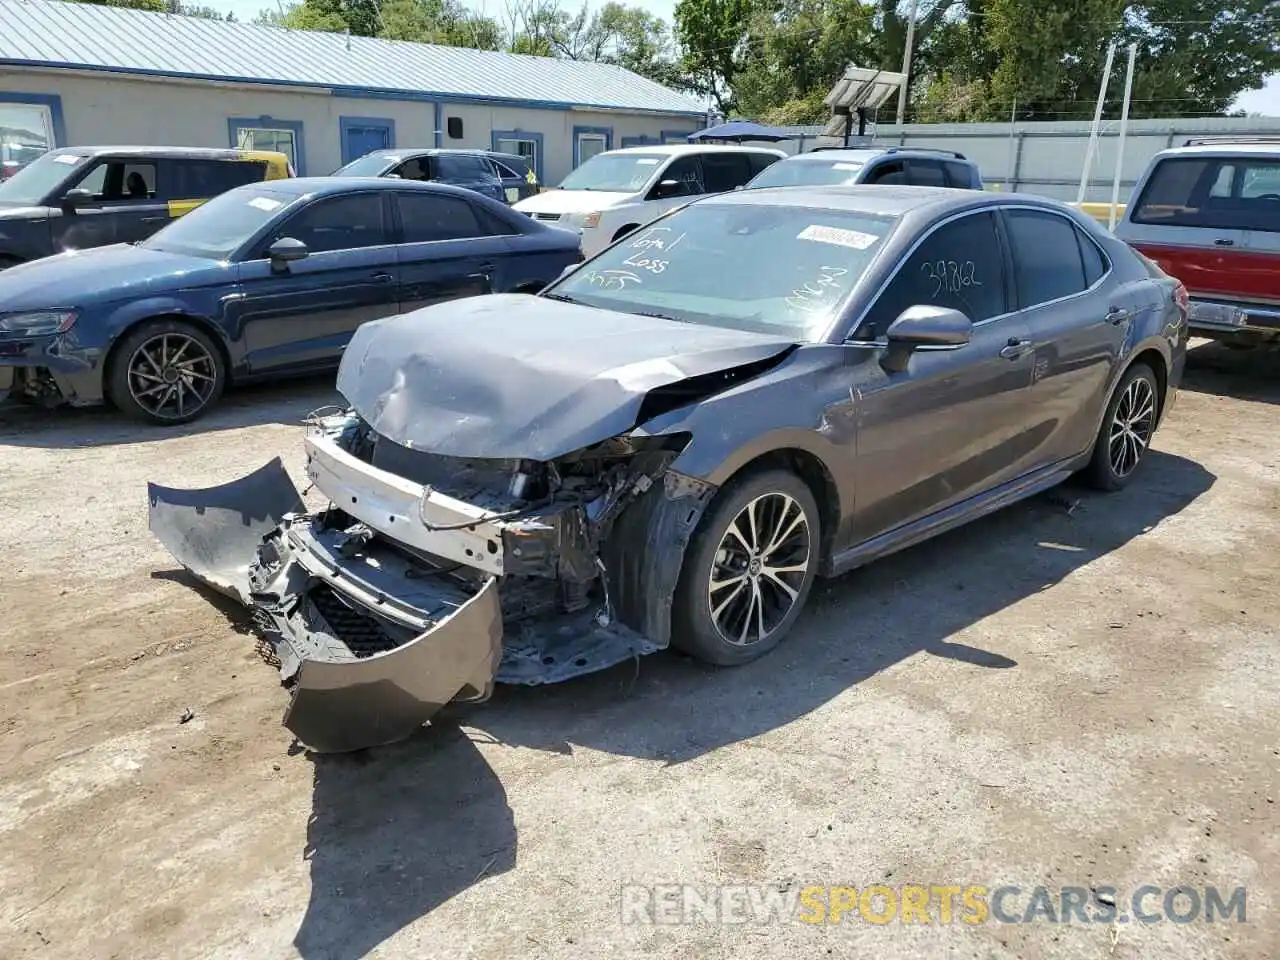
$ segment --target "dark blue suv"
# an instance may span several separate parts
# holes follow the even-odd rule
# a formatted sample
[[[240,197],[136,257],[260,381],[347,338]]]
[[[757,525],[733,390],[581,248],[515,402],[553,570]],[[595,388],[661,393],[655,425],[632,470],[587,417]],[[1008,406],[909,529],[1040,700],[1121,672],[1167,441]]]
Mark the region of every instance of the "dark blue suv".
[[[209,201],[144,241],[56,255],[0,271],[0,400],[9,395],[82,405],[110,400],[124,412],[162,424],[192,421],[216,402],[227,382],[313,371],[336,365],[359,324],[452,299],[494,292],[535,293],[581,259],[578,235],[541,224],[495,200],[449,185],[385,179],[331,178],[283,180],[240,187]]]
[[[394,177],[407,180],[440,182],[471,189],[498,200],[513,203],[537,192],[537,179],[526,158],[515,155],[476,150],[434,148],[430,149],[390,149],[374,151],[336,170],[334,176],[361,176]]]

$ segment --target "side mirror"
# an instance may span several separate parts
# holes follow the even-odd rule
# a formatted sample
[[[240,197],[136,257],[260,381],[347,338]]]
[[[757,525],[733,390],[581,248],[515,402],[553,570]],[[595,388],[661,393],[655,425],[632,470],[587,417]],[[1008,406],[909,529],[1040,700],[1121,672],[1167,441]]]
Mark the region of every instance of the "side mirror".
[[[74,207],[90,205],[94,202],[94,195],[88,189],[82,188],[76,188],[67,191],[63,198],[63,204],[69,207]]]
[[[676,196],[680,194],[681,190],[681,182],[676,180],[668,179],[660,181],[654,189],[655,199],[662,199]]]
[[[882,368],[891,373],[901,372],[906,369],[911,356],[918,348],[955,349],[968,344],[972,336],[973,322],[960,311],[952,308],[927,305],[914,305],[903,311],[890,325],[886,333],[888,346],[880,361]]]
[[[273,242],[266,252],[271,261],[273,269],[282,269],[286,264],[304,259],[310,254],[305,244],[291,237],[281,237]]]

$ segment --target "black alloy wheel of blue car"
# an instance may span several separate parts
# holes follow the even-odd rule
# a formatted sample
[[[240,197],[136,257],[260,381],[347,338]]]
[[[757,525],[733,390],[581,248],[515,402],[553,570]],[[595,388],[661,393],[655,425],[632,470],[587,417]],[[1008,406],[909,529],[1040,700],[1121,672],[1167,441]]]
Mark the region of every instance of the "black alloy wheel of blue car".
[[[177,320],[158,320],[145,323],[131,331],[114,350],[108,374],[107,393],[114,404],[126,414],[155,423],[171,425],[187,423],[199,417],[218,400],[225,386],[226,371],[221,352],[210,336],[193,324]]]

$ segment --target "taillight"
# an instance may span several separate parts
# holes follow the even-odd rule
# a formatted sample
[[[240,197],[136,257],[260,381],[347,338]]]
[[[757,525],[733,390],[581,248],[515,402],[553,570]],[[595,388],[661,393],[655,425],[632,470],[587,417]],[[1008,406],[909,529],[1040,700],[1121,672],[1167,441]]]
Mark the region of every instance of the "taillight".
[[[1184,313],[1189,313],[1190,304],[1188,291],[1183,283],[1179,281],[1175,281],[1174,294],[1174,301]]]

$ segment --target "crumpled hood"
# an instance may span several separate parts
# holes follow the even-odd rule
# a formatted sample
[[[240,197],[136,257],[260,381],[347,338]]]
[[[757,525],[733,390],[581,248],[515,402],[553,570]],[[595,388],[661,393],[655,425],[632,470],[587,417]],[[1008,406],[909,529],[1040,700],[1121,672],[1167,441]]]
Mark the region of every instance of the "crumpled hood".
[[[447,456],[549,460],[620,434],[634,427],[645,395],[656,388],[775,357],[794,346],[791,339],[602,310],[528,295],[490,295],[445,303],[360,326],[345,350],[336,387],[375,432],[401,445]]]
[[[160,252],[125,244],[64,253],[17,265],[0,272],[0,309],[6,312],[53,307],[78,307],[92,302],[122,299],[142,294],[199,285],[227,278],[232,266],[205,259]]]

